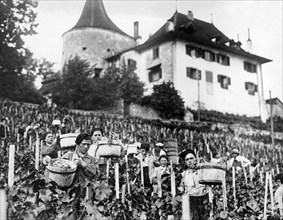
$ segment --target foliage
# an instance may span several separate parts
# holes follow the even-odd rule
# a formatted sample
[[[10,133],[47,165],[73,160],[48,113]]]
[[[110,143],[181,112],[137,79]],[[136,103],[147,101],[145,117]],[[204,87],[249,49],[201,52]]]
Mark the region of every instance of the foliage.
[[[91,70],[88,63],[85,61],[81,60],[76,56],[68,61],[68,63],[64,65],[62,79],[59,79],[59,82],[52,92],[54,101],[57,104],[63,107],[79,109],[88,109],[90,105],[90,101],[89,96],[93,93],[91,80],[88,78],[91,74]]]
[[[32,0],[22,1],[18,0],[14,1],[4,0],[0,2],[0,30],[1,28],[0,37],[0,96],[9,98],[15,100],[38,103],[42,102],[42,97],[37,92],[33,84],[34,78],[29,72],[29,61],[33,54],[25,47],[22,36],[36,34],[35,29],[37,25],[35,22],[36,14],[34,10],[37,6],[37,2]]]
[[[153,93],[150,97],[144,98],[143,103],[144,105],[148,105],[158,112],[162,118],[167,119],[183,119],[185,112],[184,101],[175,88],[172,82],[166,82],[168,83],[163,82],[162,84],[158,85],[154,85],[153,89]]]
[[[133,69],[124,67],[120,69],[116,68],[111,68],[106,71],[102,77],[98,78],[91,78],[94,72],[87,62],[77,57],[75,57],[66,64],[63,71],[63,76],[58,85],[53,91],[53,95],[55,103],[61,106],[70,108],[85,109],[89,110],[92,109],[104,109],[113,107],[119,99],[124,99],[125,103],[135,102],[135,103],[139,102],[143,93],[143,84],[139,80]]]

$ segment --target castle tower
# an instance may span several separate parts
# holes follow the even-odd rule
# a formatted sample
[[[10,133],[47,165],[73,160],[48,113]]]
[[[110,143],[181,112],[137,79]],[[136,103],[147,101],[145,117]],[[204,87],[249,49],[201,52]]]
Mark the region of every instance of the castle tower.
[[[128,35],[121,30],[111,21],[106,12],[103,4],[102,0],[87,0],[84,7],[81,15],[77,23],[74,27],[63,34],[62,66],[71,58],[77,56],[84,60],[87,60],[91,65],[95,65],[95,69],[99,72],[105,68],[105,62],[104,58],[109,56],[120,51],[122,51],[132,47],[136,45],[136,42],[134,38]]]

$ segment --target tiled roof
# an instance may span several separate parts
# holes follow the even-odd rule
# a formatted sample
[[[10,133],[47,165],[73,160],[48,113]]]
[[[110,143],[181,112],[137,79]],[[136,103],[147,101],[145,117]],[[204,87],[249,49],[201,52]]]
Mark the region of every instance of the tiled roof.
[[[257,60],[262,63],[270,62],[271,60],[247,52],[240,47],[242,43],[238,42],[235,42],[227,37],[212,24],[196,19],[190,21],[186,15],[177,12],[167,21],[173,22],[174,26],[174,30],[170,31],[167,30],[167,22],[156,32],[143,44],[136,47],[136,50],[143,50],[151,47],[155,45],[163,42],[177,39],[181,39],[189,42],[193,42],[202,45],[232,53],[236,54]],[[227,41],[236,46],[238,45],[237,49],[234,47],[228,46],[226,45]],[[215,37],[218,41],[214,42],[211,40]]]
[[[272,104],[276,104],[276,102],[283,106],[283,104],[280,100],[280,99],[276,97],[276,98],[267,99],[266,102],[268,104],[270,104],[272,101]]]
[[[100,28],[113,31],[129,37],[132,37],[125,33],[114,24],[108,16],[105,10],[102,0],[87,0],[85,4],[81,15],[77,23],[72,29],[87,28],[87,27]]]

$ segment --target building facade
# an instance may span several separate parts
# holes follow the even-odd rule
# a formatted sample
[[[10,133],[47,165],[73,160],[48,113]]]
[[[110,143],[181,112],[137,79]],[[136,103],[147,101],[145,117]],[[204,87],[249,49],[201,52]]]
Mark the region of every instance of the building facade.
[[[173,82],[185,102],[185,106],[192,109],[204,109],[250,116],[261,116],[264,122],[267,116],[267,110],[263,94],[262,70],[260,65],[272,61],[241,49],[241,43],[228,38],[212,24],[194,18],[190,10],[187,15],[176,12],[168,19],[160,29],[141,45],[136,45],[137,33],[133,38],[125,34],[108,18],[101,0],[87,0],[81,16],[76,26],[63,35],[63,63],[75,54],[76,54],[96,65],[98,69],[103,70],[110,66],[118,66],[122,63],[136,66],[136,73],[145,84],[145,95],[149,95],[152,91],[153,85],[169,81]],[[96,21],[89,21],[96,16]],[[251,44],[250,38],[247,43]]]

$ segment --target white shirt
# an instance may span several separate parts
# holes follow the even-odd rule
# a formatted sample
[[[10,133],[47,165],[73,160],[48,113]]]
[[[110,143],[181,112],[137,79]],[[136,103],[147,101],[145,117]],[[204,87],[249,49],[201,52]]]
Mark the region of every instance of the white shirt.
[[[246,158],[246,157],[238,155],[236,158],[234,158],[234,157],[229,160],[228,163],[228,169],[232,168],[233,164],[235,159],[239,162],[244,166],[242,167],[246,167],[250,165],[251,165],[251,161]],[[237,170],[239,170],[242,168],[238,167],[237,166]]]
[[[185,193],[186,193],[192,196],[202,196],[208,193],[208,191],[206,185],[200,184],[199,181],[199,176],[197,171],[185,170],[182,174],[183,177],[182,182],[185,188]]]

